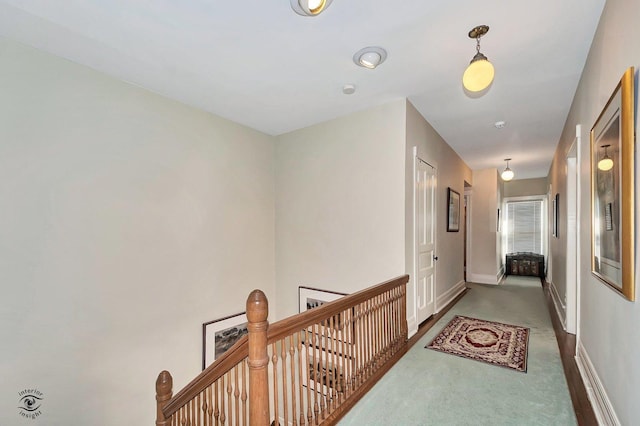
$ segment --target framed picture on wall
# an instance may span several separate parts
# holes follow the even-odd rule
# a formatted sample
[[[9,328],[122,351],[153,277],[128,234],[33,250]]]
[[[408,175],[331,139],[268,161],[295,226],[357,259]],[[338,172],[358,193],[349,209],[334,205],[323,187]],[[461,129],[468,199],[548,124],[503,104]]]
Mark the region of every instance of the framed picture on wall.
[[[203,341],[203,354],[202,367],[203,371],[207,367],[234,345],[241,337],[248,333],[247,324],[246,312],[236,314],[207,322],[202,325]]]
[[[460,216],[460,194],[454,190],[449,187],[448,189],[447,202],[447,232],[459,232]]]
[[[300,313],[305,311],[322,305],[327,302],[335,300],[346,295],[346,293],[343,293],[325,290],[302,286],[299,286],[298,290],[299,294],[299,311]]]

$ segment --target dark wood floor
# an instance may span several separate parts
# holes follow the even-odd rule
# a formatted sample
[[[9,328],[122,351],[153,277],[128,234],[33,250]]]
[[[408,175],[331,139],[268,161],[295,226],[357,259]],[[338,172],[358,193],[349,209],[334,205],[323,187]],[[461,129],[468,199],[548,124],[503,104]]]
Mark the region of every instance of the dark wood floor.
[[[548,283],[543,281],[543,287],[547,304],[556,336],[563,366],[577,421],[580,426],[597,426],[598,424],[575,360],[576,336],[568,333],[563,330],[551,297]],[[420,325],[418,331],[409,341],[409,347],[413,346],[422,336],[427,333],[440,318],[466,294],[468,288],[442,310],[428,319]]]
[[[543,285],[545,296],[557,339],[564,370],[576,417],[579,425],[589,426],[598,424],[595,414],[593,410],[575,360],[576,346],[576,336],[572,334],[566,333],[563,329],[552,300],[548,282],[543,281]]]

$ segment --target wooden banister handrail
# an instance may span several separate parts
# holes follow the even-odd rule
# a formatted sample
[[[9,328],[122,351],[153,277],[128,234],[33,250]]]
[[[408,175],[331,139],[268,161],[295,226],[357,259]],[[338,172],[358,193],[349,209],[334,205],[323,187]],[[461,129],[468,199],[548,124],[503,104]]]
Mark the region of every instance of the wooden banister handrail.
[[[268,332],[268,344],[272,343],[277,340],[309,325],[319,322],[360,303],[362,303],[377,295],[389,290],[406,284],[409,279],[409,275],[404,275],[374,286],[323,304],[315,308],[277,322],[270,325]]]
[[[406,309],[406,285],[410,276],[404,275],[268,325],[268,300],[262,291],[254,290],[249,296],[246,303],[248,335],[243,336],[227,351],[172,398],[172,377],[167,371],[161,372],[156,382],[157,426],[186,425],[239,424],[257,426],[273,424],[296,424],[296,415],[300,424],[333,424],[406,352],[407,334]]]
[[[205,388],[213,383],[226,373],[229,369],[242,361],[248,355],[248,336],[245,335],[240,338],[238,342],[227,351],[213,364],[208,367],[199,375],[174,396],[168,404],[167,403],[163,410],[164,415],[168,418],[182,406],[191,400],[200,392]]]

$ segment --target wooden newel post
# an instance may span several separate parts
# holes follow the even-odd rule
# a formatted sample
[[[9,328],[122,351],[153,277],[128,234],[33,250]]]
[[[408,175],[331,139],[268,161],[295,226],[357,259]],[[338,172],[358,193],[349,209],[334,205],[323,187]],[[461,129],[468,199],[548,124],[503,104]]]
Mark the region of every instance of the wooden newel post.
[[[249,418],[251,426],[269,426],[269,420],[268,361],[267,345],[268,313],[268,302],[264,292],[255,289],[247,298],[246,307],[248,338],[249,393]]]
[[[173,380],[171,375],[168,371],[164,370],[158,376],[156,383],[157,418],[156,423],[157,426],[170,426],[170,419],[166,419],[162,410],[166,404],[172,397],[172,385]]]

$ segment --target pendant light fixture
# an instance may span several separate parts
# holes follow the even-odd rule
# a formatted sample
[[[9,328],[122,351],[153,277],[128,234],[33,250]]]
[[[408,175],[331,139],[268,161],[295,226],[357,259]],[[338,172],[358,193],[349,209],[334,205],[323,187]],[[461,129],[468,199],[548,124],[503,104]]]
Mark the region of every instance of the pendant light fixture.
[[[494,78],[494,68],[485,55],[480,52],[480,38],[486,34],[489,30],[489,26],[485,25],[481,25],[474,28],[468,33],[468,37],[476,39],[477,43],[476,48],[477,53],[472,59],[469,65],[463,75],[463,85],[465,89],[471,92],[479,92],[487,88],[492,82]]]
[[[304,16],[316,16],[323,12],[327,7],[331,4],[332,0],[290,0],[291,6],[294,11],[298,14]]]
[[[609,157],[607,152],[607,148],[610,147],[610,144],[606,144],[601,147],[605,150],[604,156],[600,161],[599,159],[597,166],[599,170],[606,171],[610,170],[613,166],[614,164],[613,160]]]
[[[508,158],[504,160],[508,163],[505,169],[501,174],[501,177],[503,181],[508,181],[512,180],[514,176],[514,172],[509,168],[509,162],[512,158]]]

